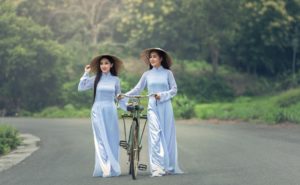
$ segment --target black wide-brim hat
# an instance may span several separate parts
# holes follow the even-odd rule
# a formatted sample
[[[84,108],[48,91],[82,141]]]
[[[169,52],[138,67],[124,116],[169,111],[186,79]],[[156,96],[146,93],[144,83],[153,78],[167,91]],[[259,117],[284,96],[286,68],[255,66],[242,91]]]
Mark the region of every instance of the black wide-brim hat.
[[[108,57],[106,58],[112,58],[115,68],[117,73],[119,73],[119,72],[123,67],[123,61],[117,57],[113,55],[107,54],[102,54],[104,55],[100,55],[93,58],[90,64],[91,70],[91,72],[96,73],[99,68],[100,64],[100,59]]]
[[[160,52],[164,53],[166,61],[169,67],[171,67],[171,66],[173,63],[171,56],[164,50],[160,48],[150,48],[143,50],[140,55],[141,60],[142,60],[148,65],[150,64],[149,57],[150,57],[150,53],[153,51],[162,51]]]

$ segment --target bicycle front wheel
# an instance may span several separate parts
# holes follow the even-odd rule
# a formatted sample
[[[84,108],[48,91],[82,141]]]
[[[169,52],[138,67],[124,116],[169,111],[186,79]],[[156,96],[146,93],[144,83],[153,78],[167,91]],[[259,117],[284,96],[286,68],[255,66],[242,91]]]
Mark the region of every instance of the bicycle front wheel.
[[[132,145],[130,155],[130,171],[133,179],[136,179],[137,175],[138,168],[139,156],[139,144],[138,137],[139,139],[138,128],[138,124],[137,120],[135,120],[135,124],[132,131]]]

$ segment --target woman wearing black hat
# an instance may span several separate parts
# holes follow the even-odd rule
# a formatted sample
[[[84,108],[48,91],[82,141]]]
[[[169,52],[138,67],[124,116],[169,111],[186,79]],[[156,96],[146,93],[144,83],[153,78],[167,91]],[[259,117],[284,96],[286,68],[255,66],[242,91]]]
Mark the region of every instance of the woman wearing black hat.
[[[172,71],[169,69],[172,63],[172,60],[169,54],[165,51],[159,48],[151,48],[144,50],[141,54],[141,59],[148,65],[150,69],[144,73],[136,86],[126,94],[129,95],[139,95],[147,85],[148,94],[154,94],[156,95],[149,98],[147,115],[148,119],[148,127],[149,135],[148,133],[150,169],[153,176],[161,176],[167,174],[172,174],[183,173],[178,166],[176,137],[174,117],[173,110],[171,102],[171,98],[175,96],[177,92],[177,86]]]
[[[119,135],[118,120],[117,109],[115,103],[115,97],[121,93],[120,85],[120,81],[117,75],[119,70],[122,65],[122,61],[113,55],[101,55],[96,57],[92,60],[91,64],[86,66],[84,75],[81,78],[77,90],[82,91],[90,89],[94,89],[94,100],[91,112],[91,117],[95,148],[95,164],[93,176],[103,176],[101,177],[118,176],[121,174],[119,162]],[[91,77],[89,75],[90,70],[91,71],[97,74]],[[123,105],[121,101],[119,105]]]

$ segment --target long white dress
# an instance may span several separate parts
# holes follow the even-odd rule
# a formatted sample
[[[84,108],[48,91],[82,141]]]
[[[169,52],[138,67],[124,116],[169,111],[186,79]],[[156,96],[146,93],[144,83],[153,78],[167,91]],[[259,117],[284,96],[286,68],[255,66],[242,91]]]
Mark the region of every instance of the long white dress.
[[[118,121],[117,108],[115,104],[115,99],[116,95],[121,93],[120,84],[119,78],[108,73],[109,74],[102,74],[101,78],[97,86],[95,100],[92,107],[91,114],[91,119],[94,138],[95,150],[95,164],[94,169],[93,176],[100,176],[104,177],[115,176],[119,176],[121,173],[119,162],[119,130]],[[94,84],[95,76],[89,77],[88,73],[84,73],[84,74],[81,78],[78,86],[78,90],[82,91],[94,88]]]
[[[177,94],[177,86],[173,74],[170,70],[164,69],[162,66],[158,68],[153,68],[150,70],[145,72],[136,86],[130,91],[125,94],[130,95],[139,95],[147,85],[148,94],[159,93],[161,97],[158,101],[153,97],[149,98],[147,114],[148,120],[148,133],[149,153],[149,157],[150,169],[153,176],[161,176],[167,173],[172,174],[183,173],[178,165],[177,148],[175,125],[173,110],[171,102],[171,98]]]

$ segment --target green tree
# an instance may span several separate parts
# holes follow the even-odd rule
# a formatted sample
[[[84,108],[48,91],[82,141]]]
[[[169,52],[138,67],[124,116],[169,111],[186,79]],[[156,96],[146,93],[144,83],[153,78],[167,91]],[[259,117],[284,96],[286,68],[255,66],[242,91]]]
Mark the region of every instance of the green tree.
[[[0,5],[0,66],[0,109],[5,111],[9,114],[16,113],[23,109],[31,111],[36,111],[46,106],[56,104],[60,104],[60,93],[61,87],[64,77],[63,69],[64,67],[64,63],[67,59],[64,47],[51,40],[52,34],[48,28],[39,26],[29,19],[22,17],[18,17],[15,12],[15,7],[8,2],[2,2]]]
[[[121,17],[121,21],[118,28],[120,32],[124,33],[124,37],[127,38],[129,43],[137,48],[156,47],[162,47],[174,53],[179,58],[189,59],[202,58],[208,59],[214,65],[213,72],[216,73],[220,58],[227,45],[232,42],[235,35],[236,25],[235,20],[238,16],[233,12],[239,7],[240,1],[220,0],[197,0],[175,1],[170,0],[156,1],[131,0],[124,2]],[[218,16],[215,15],[218,11]]]
[[[253,1],[248,0],[241,5],[240,9],[243,14],[236,39],[234,50],[235,59],[232,60],[237,68],[244,70],[251,73],[268,76],[274,76],[295,71],[296,65],[292,63],[292,59],[294,47],[293,41],[299,43],[296,38],[300,37],[297,31],[299,27],[300,17],[300,0],[294,0],[289,1],[279,0],[257,0]]]
[[[117,25],[117,29],[119,33],[119,37],[118,39],[124,42],[127,42],[130,47],[134,49],[134,48],[139,47],[135,52],[140,51],[140,48],[155,47],[161,47],[171,49],[169,46],[176,42],[176,30],[174,30],[169,25],[174,19],[172,17],[178,3],[177,1],[173,2],[170,0],[156,1],[134,0],[127,1],[123,1],[120,10],[121,10],[118,16],[119,20]],[[171,41],[165,38],[169,36],[169,37],[174,36],[173,42],[168,42]]]
[[[237,10],[242,1],[222,0],[203,0],[198,7],[199,16],[196,18],[199,22],[198,34],[200,34],[201,40],[202,50],[202,54],[209,60],[213,67],[213,72],[214,76],[217,73],[220,60],[225,60],[223,55],[226,55],[226,48],[232,44],[234,40],[236,34],[236,30],[238,26],[237,21],[239,17],[240,12]],[[189,6],[197,7],[196,1],[192,1],[193,3]],[[195,30],[196,34],[198,32]]]
[[[29,17],[39,24],[50,28],[54,35],[53,38],[62,44],[64,44],[68,51],[72,52],[72,59],[68,66],[68,75],[73,80],[78,77],[77,72],[81,74],[83,66],[88,63],[91,58],[102,52],[108,52],[115,51],[115,53],[120,51],[123,52],[123,43],[119,44],[114,41],[115,35],[116,16],[120,5],[119,0],[28,0],[20,3],[17,9],[18,15]]]
[[[18,7],[19,15],[30,17],[38,23],[40,24],[49,26],[54,33],[56,38],[61,42],[66,42],[71,39],[77,39],[81,40],[85,43],[93,45],[96,45],[107,40],[111,40],[113,36],[114,15],[118,13],[119,0],[30,0],[21,3]]]

